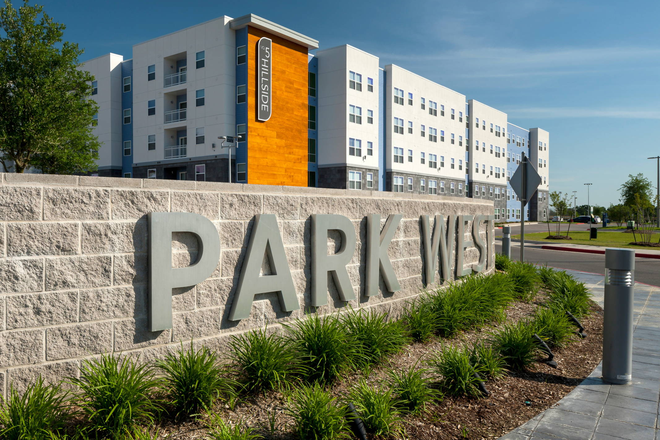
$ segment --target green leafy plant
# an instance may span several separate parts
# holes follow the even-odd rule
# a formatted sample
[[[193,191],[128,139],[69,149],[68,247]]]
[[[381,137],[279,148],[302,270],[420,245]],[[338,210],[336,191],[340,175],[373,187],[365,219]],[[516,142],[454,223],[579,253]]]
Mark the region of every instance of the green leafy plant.
[[[309,380],[327,383],[334,381],[343,371],[352,366],[355,350],[342,323],[336,315],[330,315],[322,318],[316,313],[300,320],[288,327],[291,334],[291,341],[297,347],[297,351],[302,355],[302,360],[307,372]]]
[[[208,435],[211,440],[253,440],[262,439],[263,437],[255,433],[253,428],[245,426],[240,426],[243,424],[237,424],[233,426],[225,421],[217,414],[213,414],[207,424],[207,428],[209,429]]]
[[[550,281],[554,279],[556,275],[557,271],[552,268],[545,266],[543,266],[538,268],[538,272],[539,278],[542,284],[546,286],[549,286]]]
[[[478,342],[474,344],[469,356],[471,364],[478,366],[479,372],[489,378],[495,379],[503,376],[506,372],[506,363],[501,355],[489,345],[482,342]]]
[[[576,317],[588,315],[590,310],[590,301],[591,295],[585,285],[564,272],[557,271],[553,279],[549,282],[550,292],[549,307],[560,312],[570,311]]]
[[[155,415],[162,410],[162,401],[156,398],[154,394],[161,384],[160,380],[155,378],[153,367],[145,365],[140,365],[130,358],[122,358],[111,353],[94,360],[85,360],[80,370],[80,378],[71,378],[70,381],[79,388],[80,392],[75,401],[88,421],[87,429],[97,434],[105,435],[111,438],[119,439],[130,433],[139,422],[154,423]]]
[[[31,439],[38,440],[49,439],[61,431],[68,418],[66,394],[62,392],[60,385],[45,385],[43,379],[40,377],[21,394],[12,386],[7,400],[2,399],[2,406],[0,410],[0,438],[8,440]]]
[[[507,273],[514,285],[514,295],[516,299],[527,302],[533,301],[538,291],[539,276],[536,267],[529,263],[517,262],[512,262],[507,269]]]
[[[413,340],[417,342],[426,342],[433,336],[438,326],[438,318],[436,314],[429,305],[429,298],[427,297],[414,301],[408,304],[404,312],[403,319],[407,327],[409,333]]]
[[[268,334],[267,328],[250,331],[240,336],[233,336],[230,343],[232,349],[230,356],[240,375],[246,391],[266,391],[274,389],[287,389],[304,375],[306,371],[302,363],[301,357],[289,340],[276,333]]]
[[[364,424],[365,428],[368,432],[377,436],[388,436],[402,433],[401,420],[400,414],[395,404],[392,391],[377,387],[379,388],[369,386],[363,378],[349,391],[349,399],[355,406],[358,413]]]
[[[353,310],[343,316],[342,322],[346,326],[351,343],[355,345],[356,353],[356,364],[364,366],[376,364],[386,357],[399,351],[408,341],[404,328],[400,321],[388,321],[386,314],[377,312],[373,310],[366,312],[362,310],[357,311]]]
[[[502,254],[496,253],[495,258],[495,266],[497,270],[506,271],[510,265],[511,261],[509,258]]]
[[[313,439],[318,440],[346,439],[350,438],[346,416],[346,409],[343,405],[339,405],[329,392],[326,391],[317,383],[310,386],[304,386],[298,389],[294,389],[288,399],[288,411],[295,421],[295,432],[301,440]]]
[[[439,390],[431,388],[431,379],[427,377],[428,370],[424,369],[418,369],[416,364],[407,369],[401,370],[390,370],[388,374],[388,383],[395,396],[395,401],[397,406],[401,412],[415,414],[424,411],[428,404],[443,397]]]
[[[573,332],[573,328],[565,313],[559,310],[550,308],[544,308],[537,311],[532,322],[533,331],[547,343],[551,348],[558,347],[560,348],[565,346],[569,340]]]
[[[218,364],[216,355],[207,348],[203,347],[196,351],[192,343],[187,350],[182,349],[175,353],[168,353],[164,360],[157,362],[157,366],[165,373],[164,382],[164,388],[172,405],[175,417],[189,416],[198,414],[202,409],[207,408],[218,398],[222,395],[231,395],[233,391],[233,381],[225,376]]]
[[[133,429],[132,433],[127,436],[127,440],[159,440],[160,431],[161,430],[157,429],[153,432],[146,428],[138,428]]]
[[[504,359],[509,368],[516,370],[523,370],[530,366],[534,361],[536,357],[537,345],[533,338],[534,331],[533,326],[528,322],[522,320],[514,324],[506,324],[497,332],[492,335],[491,343],[493,347]]]
[[[444,345],[442,349],[429,359],[428,364],[434,374],[438,377],[441,389],[444,393],[456,396],[463,396],[480,397],[481,393],[478,387],[480,379],[474,374],[477,373],[481,374],[483,371],[479,366],[472,363],[470,357],[470,353],[466,350],[448,345]]]

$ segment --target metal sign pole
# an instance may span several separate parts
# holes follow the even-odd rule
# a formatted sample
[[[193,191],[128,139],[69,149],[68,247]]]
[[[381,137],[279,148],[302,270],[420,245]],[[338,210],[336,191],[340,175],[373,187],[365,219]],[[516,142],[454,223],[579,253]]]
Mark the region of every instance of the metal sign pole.
[[[520,252],[520,261],[524,263],[524,236],[525,232],[524,229],[525,223],[524,219],[525,213],[525,208],[527,196],[527,170],[526,166],[527,162],[527,159],[524,153],[522,153],[522,160],[521,164],[522,168],[522,197],[520,198],[521,202],[521,229]]]

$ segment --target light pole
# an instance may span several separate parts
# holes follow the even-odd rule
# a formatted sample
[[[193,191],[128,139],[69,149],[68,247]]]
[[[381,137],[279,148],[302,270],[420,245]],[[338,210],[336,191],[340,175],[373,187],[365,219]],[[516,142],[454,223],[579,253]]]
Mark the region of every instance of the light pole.
[[[660,156],[655,156],[657,157],[650,157],[647,159],[655,159],[657,162],[657,185],[656,190],[657,188],[656,205],[656,224],[659,229],[660,227]]]
[[[221,140],[221,148],[228,148],[228,182],[230,183],[232,182],[231,173],[231,156],[232,158],[231,149],[236,146],[235,143],[242,140],[242,135],[237,136],[219,136],[218,139]],[[224,144],[227,143],[227,145]]]
[[[577,191],[573,191],[574,207],[574,214],[573,218],[577,217],[576,210],[577,204],[576,206],[577,200]]]
[[[591,216],[590,197],[590,186],[593,184],[591,183],[584,183],[585,187],[586,185],[588,189],[588,210],[587,215],[589,216],[590,234],[590,240],[591,238],[591,233],[592,225]]]

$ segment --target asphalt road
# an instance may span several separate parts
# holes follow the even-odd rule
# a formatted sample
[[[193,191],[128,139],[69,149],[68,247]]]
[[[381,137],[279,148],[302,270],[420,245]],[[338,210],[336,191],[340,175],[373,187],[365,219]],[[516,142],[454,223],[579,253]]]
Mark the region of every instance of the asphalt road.
[[[525,225],[525,233],[548,232],[548,224],[544,223],[537,224]],[[589,231],[589,225],[587,224],[576,223],[570,225],[570,231]],[[511,228],[511,234],[516,235],[520,234],[520,222],[515,224],[508,224]],[[564,234],[568,230],[569,224],[565,223],[561,223],[561,233]],[[556,233],[557,223],[550,223],[550,232]],[[502,237],[502,228],[496,228],[496,237]],[[602,228],[602,223],[600,224],[592,224],[593,228]]]
[[[604,266],[605,260],[605,256],[601,254],[590,254],[586,253],[546,250],[529,246],[525,246],[525,261],[539,264],[545,264],[551,267],[584,271],[594,273],[604,274],[605,270]],[[660,286],[660,259],[635,258],[635,281],[657,286]],[[511,247],[511,255],[514,260],[519,260],[520,252],[519,244],[514,242]],[[496,240],[496,251],[501,253],[501,243]]]

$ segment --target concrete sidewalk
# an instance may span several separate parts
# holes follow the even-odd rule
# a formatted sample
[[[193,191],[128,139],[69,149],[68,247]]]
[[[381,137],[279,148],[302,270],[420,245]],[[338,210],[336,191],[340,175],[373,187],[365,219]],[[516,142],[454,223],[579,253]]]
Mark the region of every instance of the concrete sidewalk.
[[[601,380],[601,365],[568,395],[554,406],[502,437],[501,440],[564,439],[587,440],[591,439],[606,440],[624,439],[637,440],[660,440],[659,404],[660,398],[660,287],[636,283],[634,298],[633,380],[631,385],[608,385]],[[604,276],[568,270],[566,272],[583,282],[590,289],[594,300],[603,306],[604,298]]]

